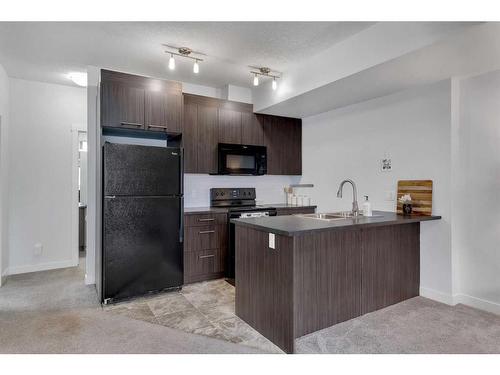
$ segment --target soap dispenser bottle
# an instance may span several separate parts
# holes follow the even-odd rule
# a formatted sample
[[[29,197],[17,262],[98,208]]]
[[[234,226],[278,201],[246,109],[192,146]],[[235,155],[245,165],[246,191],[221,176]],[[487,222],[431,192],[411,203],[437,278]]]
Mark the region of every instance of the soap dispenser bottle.
[[[368,197],[369,196],[365,195],[365,201],[364,201],[362,206],[363,212],[363,216],[372,216],[372,211],[371,204],[368,199]]]

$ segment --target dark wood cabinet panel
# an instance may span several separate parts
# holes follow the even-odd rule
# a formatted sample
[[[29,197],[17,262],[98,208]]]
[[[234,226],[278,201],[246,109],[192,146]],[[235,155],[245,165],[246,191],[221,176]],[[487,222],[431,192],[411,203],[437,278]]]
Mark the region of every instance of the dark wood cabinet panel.
[[[363,270],[362,289],[362,313],[365,314],[419,295],[420,270],[419,261],[420,237],[419,233],[420,223],[400,225],[366,229],[362,231],[363,252],[362,257]]]
[[[159,131],[166,132],[168,127],[168,121],[167,117],[168,109],[167,96],[165,92],[159,91],[146,91],[146,111],[145,115],[146,119],[146,130],[155,131]]]
[[[220,258],[219,249],[211,249],[207,250],[203,250],[194,252],[185,253],[184,258],[185,267],[184,282],[189,283],[218,278],[222,276],[223,272],[220,268]]]
[[[121,128],[174,133],[180,133],[182,129],[182,109],[183,99],[181,83],[162,80],[105,70],[101,70],[101,77],[102,84],[101,91],[101,127],[117,127]]]
[[[224,143],[241,144],[242,134],[242,113],[236,110],[220,108],[218,116],[218,143]]]
[[[268,158],[268,174],[275,175],[301,175],[302,171],[301,132],[301,120],[274,116],[260,115],[265,117],[263,118],[264,142],[267,148]]]
[[[216,107],[200,105],[199,103],[197,110],[197,116],[198,138],[197,142],[198,146],[197,148],[198,152],[197,159],[197,173],[217,173],[217,155],[218,133],[218,111]]]
[[[286,118],[282,118],[282,131],[284,135],[282,148],[283,147],[284,151],[281,155],[282,159],[283,174],[290,175],[302,175],[302,127],[300,119]]]
[[[184,214],[185,233],[184,250],[184,282],[189,283],[223,277],[226,265],[227,249],[227,214],[202,213],[204,214]]]
[[[219,247],[219,231],[217,226],[203,226],[201,227],[189,227],[185,229],[185,237],[184,248],[185,252],[210,249],[214,249]]]
[[[185,214],[184,219],[184,223],[185,227],[201,226],[212,225],[227,225],[227,215],[224,213],[205,213],[201,214]]]
[[[101,126],[126,128],[131,129],[144,129],[145,121],[145,89],[129,86],[120,82],[108,81],[102,82],[101,113]]]
[[[344,231],[330,231],[302,236],[296,238],[294,255],[295,259],[294,299],[296,304],[295,317],[295,338],[361,315],[361,281],[362,277],[361,262],[361,239],[359,230],[346,230]]]
[[[276,236],[276,249],[269,249],[268,233],[241,226],[236,226],[236,302],[235,307],[237,315],[274,343],[287,352],[294,352],[294,325],[293,270],[294,266],[293,257],[293,238],[283,236]]]
[[[197,127],[198,110],[197,105],[193,103],[187,102],[184,105],[184,119],[183,128],[182,143],[184,150],[184,173],[198,173],[198,164],[197,160],[198,154],[198,125]]]
[[[182,91],[178,90],[171,90],[166,91],[167,101],[167,131],[174,133],[181,133],[183,130],[183,98]]]
[[[308,214],[315,213],[316,209],[317,208],[310,206],[312,207],[295,207],[277,208],[277,216],[289,215],[302,214]]]
[[[247,112],[243,112],[241,115],[241,144],[262,146],[266,144],[264,144],[263,124],[263,119],[261,116],[251,113]]]

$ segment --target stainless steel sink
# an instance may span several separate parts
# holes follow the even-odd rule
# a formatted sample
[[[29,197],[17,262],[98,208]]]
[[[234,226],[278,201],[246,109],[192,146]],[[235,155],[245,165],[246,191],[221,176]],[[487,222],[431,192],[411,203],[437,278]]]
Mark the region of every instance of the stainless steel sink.
[[[360,218],[364,218],[364,217],[361,212],[356,216],[350,211],[344,211],[342,212],[325,213],[303,214],[298,214],[294,216],[297,216],[307,218],[322,220],[329,221],[338,220],[351,219]],[[373,215],[369,217],[379,217],[382,215]]]

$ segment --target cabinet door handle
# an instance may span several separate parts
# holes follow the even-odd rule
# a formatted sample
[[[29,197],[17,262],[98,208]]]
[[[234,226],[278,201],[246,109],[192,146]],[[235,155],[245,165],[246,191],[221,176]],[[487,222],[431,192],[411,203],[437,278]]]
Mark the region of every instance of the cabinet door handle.
[[[199,222],[204,222],[213,221],[216,219],[214,218],[206,218],[204,219],[198,219]]]
[[[199,234],[206,234],[215,233],[215,230],[209,230],[205,231],[199,231]]]
[[[208,258],[212,258],[216,256],[213,254],[211,255],[200,255],[199,258],[201,259]]]
[[[154,128],[167,129],[167,126],[155,125],[150,124],[149,126],[148,124],[148,128]]]
[[[144,124],[129,122],[121,122],[121,125],[126,125],[133,126],[142,127],[143,125]]]

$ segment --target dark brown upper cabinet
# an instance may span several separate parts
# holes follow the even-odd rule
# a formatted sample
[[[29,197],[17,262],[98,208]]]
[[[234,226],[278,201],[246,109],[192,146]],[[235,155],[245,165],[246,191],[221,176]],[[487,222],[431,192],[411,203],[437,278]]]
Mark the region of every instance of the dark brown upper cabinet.
[[[177,133],[182,133],[183,98],[182,93],[182,87],[180,83],[127,74],[125,73],[102,70],[101,75],[102,84],[101,91],[101,126],[108,127]]]
[[[217,143],[230,143],[266,146],[268,155],[268,174],[277,175],[301,175],[302,169],[301,154],[301,120],[253,113],[251,105],[188,94],[184,94],[184,117],[182,141],[184,149],[184,164],[186,173],[217,173]]]
[[[133,87],[121,82],[111,81],[103,81],[102,85],[101,104],[101,122],[102,126],[111,127],[116,127],[132,129],[144,129],[145,121],[144,115],[145,111],[145,91],[143,88]]]
[[[240,115],[242,116],[241,136],[241,143],[248,145],[264,145],[263,122],[262,117],[253,113],[249,112],[244,112]]]
[[[299,119],[274,116],[264,115],[260,115],[263,123],[264,135],[264,143],[267,148],[268,164],[268,174],[273,175],[302,175],[302,156],[301,147],[302,139],[301,120]]]
[[[216,99],[193,95],[184,95],[184,119],[182,140],[182,144],[184,148],[184,171],[187,173],[216,173],[217,169],[218,120],[218,100]]]
[[[146,92],[145,102],[146,106],[145,116],[146,122],[145,126],[146,130],[155,131],[159,131],[175,133],[180,133],[182,130],[182,95],[179,95],[175,90],[155,91],[150,90]]]
[[[219,143],[223,143],[242,144],[242,113],[239,111],[231,109],[220,108],[219,111],[218,134],[218,139]]]
[[[184,150],[184,173],[198,173],[198,164],[197,162],[198,152],[197,148],[198,144],[198,128],[197,124],[198,112],[198,105],[190,101],[186,95],[184,105],[184,121],[183,128],[182,143]]]
[[[217,107],[210,106],[198,105],[197,121],[198,127],[198,143],[197,167],[198,173],[217,173],[217,156],[218,134],[218,126],[217,122],[218,112]]]

